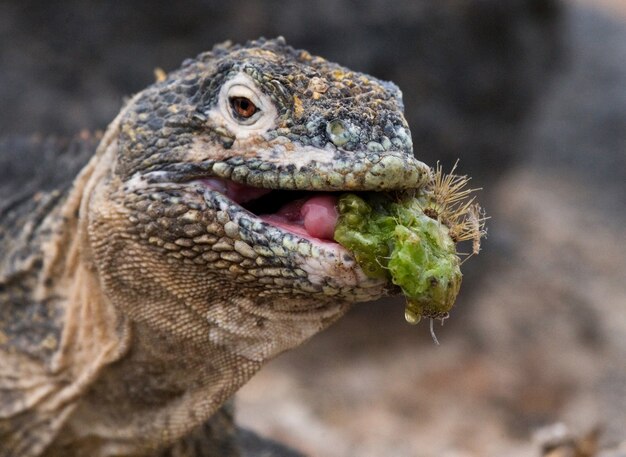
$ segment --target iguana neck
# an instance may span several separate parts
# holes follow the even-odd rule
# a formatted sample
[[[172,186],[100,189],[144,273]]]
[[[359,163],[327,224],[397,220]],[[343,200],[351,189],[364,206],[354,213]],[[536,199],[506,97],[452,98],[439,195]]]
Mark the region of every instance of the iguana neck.
[[[101,178],[102,170],[99,164],[101,156],[97,153],[77,177],[65,201],[56,217],[65,222],[58,225],[58,232],[41,247],[44,254],[42,278],[51,278],[46,282],[54,282],[57,296],[65,298],[64,328],[59,350],[53,362],[54,370],[68,369],[90,372],[89,379],[96,378],[96,373],[90,373],[118,358],[123,354],[128,343],[128,326],[126,320],[110,303],[101,287],[96,267],[92,258],[85,225],[85,214],[87,210],[88,198],[92,191],[95,183]]]
[[[113,153],[116,145],[114,137],[94,157],[77,179],[59,214],[68,221],[46,248],[45,276],[58,278],[54,287],[66,298],[65,324],[59,348],[54,360],[54,369],[71,371],[70,379],[76,379],[70,390],[71,415],[49,451],[53,454],[106,456],[111,455],[140,456],[176,441],[209,419],[260,367],[261,363],[236,354],[224,340],[223,345],[210,343],[208,335],[197,338],[185,335],[184,315],[176,314],[178,309],[187,309],[187,304],[172,298],[136,296],[136,309],[152,307],[159,318],[179,322],[183,331],[178,334],[167,327],[162,333],[152,322],[147,322],[132,311],[133,293],[131,289],[116,292],[128,295],[122,304],[118,294],[108,290],[107,274],[94,256],[100,240],[95,236],[91,216],[94,207],[107,207],[97,199],[106,198],[102,191],[111,181],[111,170],[114,166]],[[220,299],[216,295],[209,306],[220,307]]]

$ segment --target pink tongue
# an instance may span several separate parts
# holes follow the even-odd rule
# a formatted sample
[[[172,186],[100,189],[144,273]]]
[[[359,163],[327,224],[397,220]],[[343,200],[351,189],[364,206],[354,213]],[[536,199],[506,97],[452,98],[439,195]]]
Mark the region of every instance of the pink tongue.
[[[333,240],[334,231],[338,217],[338,213],[336,208],[337,198],[333,195],[319,195],[308,199],[304,199],[296,200],[285,205],[275,214],[266,215],[260,216],[266,221],[296,233],[326,240]]]
[[[304,219],[304,227],[311,236],[325,240],[332,240],[339,215],[337,212],[337,198],[333,195],[322,195],[308,199],[304,205],[300,213]]]
[[[318,238],[332,240],[336,224],[338,219],[337,204],[337,197],[330,195],[320,195],[307,200],[302,207],[301,214],[304,219],[304,226],[307,232],[312,236]]]

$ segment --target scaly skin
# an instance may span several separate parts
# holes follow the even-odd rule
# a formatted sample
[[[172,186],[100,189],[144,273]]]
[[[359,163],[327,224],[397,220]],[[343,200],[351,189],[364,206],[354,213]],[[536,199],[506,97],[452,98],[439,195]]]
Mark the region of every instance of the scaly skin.
[[[337,320],[351,304],[398,292],[384,280],[367,278],[347,251],[334,243],[321,243],[284,230],[263,221],[205,183],[211,177],[268,189],[319,191],[391,190],[421,187],[429,178],[429,168],[414,158],[399,88],[289,47],[280,39],[254,41],[244,46],[218,47],[197,57],[131,99],[105,133],[94,155],[66,192],[35,194],[38,220],[34,225],[16,216],[24,204],[3,208],[3,219],[23,222],[19,230],[5,230],[0,249],[0,456],[85,456],[212,455],[201,444],[212,416],[267,360],[297,345]],[[243,94],[261,109],[250,121],[234,117],[229,100]]]

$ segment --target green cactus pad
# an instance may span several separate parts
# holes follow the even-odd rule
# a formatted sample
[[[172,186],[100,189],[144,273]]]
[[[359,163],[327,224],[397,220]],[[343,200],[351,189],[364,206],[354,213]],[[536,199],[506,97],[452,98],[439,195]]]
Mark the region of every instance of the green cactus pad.
[[[429,203],[429,193],[414,196],[377,193],[368,193],[357,195],[348,193],[340,196],[338,205],[339,219],[334,235],[335,240],[352,252],[366,275],[377,278],[387,278],[400,287],[407,299],[405,318],[411,323],[417,323],[421,316],[438,318],[446,316],[453,305],[460,288],[461,281],[460,260],[457,254],[455,244],[446,225],[426,215],[423,210]]]

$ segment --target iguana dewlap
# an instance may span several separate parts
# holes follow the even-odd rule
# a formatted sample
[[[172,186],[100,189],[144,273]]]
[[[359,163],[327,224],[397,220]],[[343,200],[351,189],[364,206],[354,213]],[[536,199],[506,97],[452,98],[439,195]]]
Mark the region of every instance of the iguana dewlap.
[[[289,47],[282,39],[253,41],[244,46],[221,46],[184,62],[181,68],[134,96],[108,128],[91,158],[70,186],[61,185],[0,202],[0,457],[206,455],[187,447],[188,454],[165,451],[202,432],[202,426],[267,360],[297,345],[337,320],[351,303],[375,299],[396,290],[384,280],[365,277],[350,253],[333,241],[335,191],[388,190],[420,187],[429,177],[429,168],[415,159],[398,87]]]

